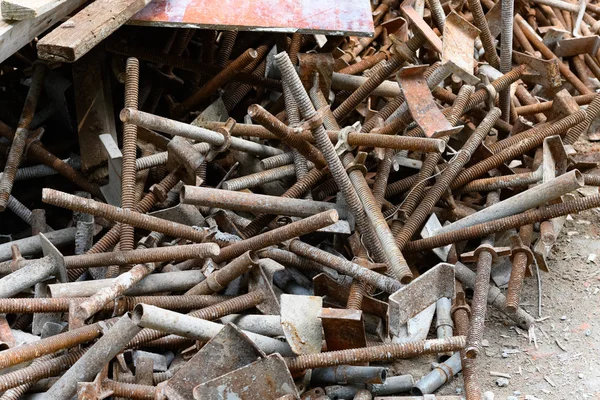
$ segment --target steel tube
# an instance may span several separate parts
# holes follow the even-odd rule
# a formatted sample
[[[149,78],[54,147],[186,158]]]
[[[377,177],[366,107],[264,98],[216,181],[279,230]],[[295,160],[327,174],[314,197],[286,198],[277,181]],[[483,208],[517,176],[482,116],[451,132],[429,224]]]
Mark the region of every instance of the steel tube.
[[[187,290],[205,279],[204,274],[198,270],[190,270],[188,271],[182,271],[153,274],[146,277],[137,283],[135,286],[124,293],[131,296],[149,294],[161,292],[174,292]],[[116,281],[116,277],[112,279],[105,279],[52,284],[48,285],[48,289],[51,297],[57,298],[72,297],[87,297],[91,296],[101,289],[111,286]]]
[[[516,214],[523,212],[537,206],[544,204],[576,189],[584,186],[584,179],[582,174],[578,170],[574,170],[541,184],[493,205],[441,228],[435,231],[435,235],[453,231]]]
[[[357,76],[334,72],[332,78],[332,89],[337,90],[353,91],[357,89],[366,82],[368,81],[368,77]],[[397,83],[385,80],[375,88],[371,94],[375,96],[388,97],[393,98],[401,95],[401,91]]]
[[[149,129],[157,130],[157,131],[188,138],[200,142],[206,142],[216,146],[222,146],[226,140],[222,134],[204,128],[158,116],[129,108],[124,108],[120,114],[121,121],[129,123]],[[230,148],[262,157],[268,157],[283,153],[282,150],[236,137],[231,137]]]
[[[452,303],[451,299],[445,297],[441,297],[436,303],[436,326],[437,338],[442,339],[453,336],[453,323],[451,313]],[[444,352],[443,354],[438,354],[438,361],[444,361],[452,355]]]
[[[187,185],[182,187],[180,197],[182,203],[200,206],[216,207],[230,210],[250,212],[256,214],[266,214],[281,215],[301,217],[308,217],[324,211],[335,209],[342,218],[346,218],[346,213],[344,209],[338,207],[332,203],[309,200],[289,198],[257,194],[190,186]]]
[[[456,374],[462,370],[460,357],[460,353],[456,352],[453,356],[443,363],[439,364],[436,368],[417,382],[415,384],[411,390],[412,395],[421,396],[425,394],[431,394],[445,383],[450,381]]]
[[[93,380],[96,375],[100,372],[109,361],[125,348],[127,344],[135,335],[141,331],[141,328],[134,323],[127,313],[117,321],[50,389],[43,398],[49,400],[69,400],[77,393],[77,382],[88,382]]]
[[[386,381],[387,373],[387,369],[383,367],[363,366],[340,365],[342,366],[337,366],[322,368],[317,368],[312,371],[311,382],[317,384],[331,385],[334,384],[381,384]]]
[[[237,314],[232,314],[221,318],[221,322],[224,324],[231,323],[235,324],[239,329],[249,331],[261,335],[273,337],[279,336],[283,336],[284,332],[281,323],[280,316],[276,315],[255,315],[251,314],[247,315]]]
[[[410,391],[414,384],[414,379],[412,375],[406,374],[408,375],[402,375],[390,377],[387,377],[385,382],[381,384],[372,384],[366,386],[373,394],[378,395],[387,395],[396,394],[404,392]]]
[[[193,339],[207,341],[216,335],[224,326],[220,324],[213,322],[178,313],[142,303],[140,303],[134,309],[132,313],[132,320],[140,326],[174,334]],[[256,334],[248,331],[243,332],[260,348],[266,353],[279,353],[283,355],[291,355],[291,349],[287,343],[269,337]]]
[[[55,273],[56,267],[50,257],[45,257],[43,258],[29,261],[26,266],[0,279],[0,298],[6,298],[11,297],[32,286],[44,280]]]
[[[224,289],[232,281],[246,272],[253,267],[257,266],[259,259],[252,251],[248,251],[235,259],[220,269],[213,272],[203,281],[186,292],[185,295],[195,295],[210,294],[218,292]]]
[[[10,260],[12,256],[11,249],[12,245],[17,245],[22,256],[31,256],[42,252],[41,242],[38,236],[33,236],[27,238],[16,240],[6,243],[0,245],[0,261]],[[49,241],[57,247],[66,246],[64,245],[72,244],[75,239],[76,227],[72,227],[46,233],[44,234]]]
[[[176,261],[184,261],[193,258],[207,258],[218,254],[219,248],[212,243],[204,243],[200,244],[180,245],[171,247],[149,248],[142,248],[134,250],[124,251],[116,251],[104,253],[76,255],[72,256],[65,256],[65,262],[66,268],[80,268],[95,267],[115,265],[138,264],[153,262]]]

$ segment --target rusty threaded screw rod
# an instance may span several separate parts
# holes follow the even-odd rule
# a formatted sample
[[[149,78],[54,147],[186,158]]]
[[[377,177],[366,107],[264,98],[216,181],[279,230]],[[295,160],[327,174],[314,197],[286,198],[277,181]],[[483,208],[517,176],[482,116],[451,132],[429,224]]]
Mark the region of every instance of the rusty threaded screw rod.
[[[297,239],[293,239],[289,245],[289,250],[298,255],[320,264],[326,266],[360,281],[366,282],[379,289],[391,294],[400,289],[403,285],[397,280],[378,273],[362,266],[331,254],[318,248],[302,242]]]
[[[469,138],[455,157],[449,162],[447,167],[442,173],[434,185],[429,190],[416,209],[412,213],[396,237],[396,244],[402,249],[431,213],[431,211],[463,167],[470,160],[471,156],[481,143],[487,134],[489,133],[495,122],[501,115],[500,109],[494,107]]]
[[[5,391],[0,398],[0,400],[17,400],[31,388],[38,379],[21,384],[17,383],[15,386]],[[53,358],[53,355],[48,355],[35,359],[30,365],[30,367],[38,365]]]
[[[154,271],[156,263],[148,263],[146,264],[138,264],[126,272],[118,276],[112,285],[98,290],[95,294],[76,306],[74,311],[74,315],[82,320],[88,319],[102,309],[114,299],[122,295],[125,291],[129,289],[145,277]],[[219,246],[215,243],[205,243],[203,247],[203,254],[199,257],[211,257],[219,254],[220,250]]]
[[[470,182],[466,185],[454,192],[457,194],[479,192],[488,192],[501,189],[512,188],[526,187],[531,184],[539,182],[542,178],[542,170],[540,169],[533,172],[529,172],[511,175],[505,175],[475,180]],[[586,176],[584,175],[584,181]],[[588,184],[586,180],[586,185]]]
[[[317,147],[323,154],[327,162],[332,176],[335,180],[347,203],[349,208],[355,219],[359,230],[363,233],[369,248],[375,255],[378,259],[385,259],[385,255],[378,242],[370,225],[360,200],[322,124],[315,127],[312,131]],[[295,98],[301,114],[307,120],[314,119],[318,115],[303,85],[290,60],[286,53],[279,53],[275,58],[277,65],[281,72],[283,80],[288,84]]]
[[[150,192],[145,195],[142,200],[136,203],[135,210],[136,211],[142,214],[149,212],[152,208],[160,199],[156,193],[168,193],[179,181],[179,175],[177,171],[169,173],[162,181],[152,187]],[[117,244],[120,238],[120,230],[121,224],[116,224],[100,239],[92,247],[86,254],[96,254],[105,252]],[[69,277],[72,281],[76,279],[85,272],[85,269],[74,269],[68,271]]]
[[[76,255],[64,257],[65,266],[68,269],[98,267],[103,266],[117,265],[138,264],[152,262],[179,261],[184,261],[193,258],[207,258],[214,254],[214,247],[210,244],[200,244],[180,245],[176,246],[155,248],[142,248],[134,250],[124,251],[116,251],[105,253]]]
[[[102,327],[97,323],[88,325],[63,333],[59,334],[31,343],[8,349],[0,352],[0,368],[5,368],[49,354],[85,343],[92,341],[102,335]]]
[[[134,209],[135,205],[136,165],[137,137],[137,126],[129,123],[123,123],[123,130],[122,159],[121,185],[121,208],[126,209]],[[131,57],[127,59],[126,66],[125,93],[124,108],[138,109],[139,87],[139,61],[135,58]],[[129,225],[121,225],[121,231],[120,250],[126,251],[134,249],[134,227]]]
[[[496,69],[500,69],[500,60],[498,57],[494,43],[494,40],[491,34],[490,29],[484,14],[480,0],[468,0],[468,4],[473,16],[474,25],[480,30],[480,38],[485,51],[485,57],[490,64]]]
[[[259,56],[255,49],[250,48],[243,53],[235,60],[223,69],[201,88],[195,93],[174,107],[173,112],[175,115],[180,116],[192,108],[195,107],[208,98],[215,92],[232,78],[239,71]]]
[[[460,283],[456,281],[456,298],[455,303],[452,309],[452,314],[457,334],[461,336],[467,336],[470,324],[470,309],[465,300],[465,293]],[[465,392],[467,400],[481,400],[481,390],[479,385],[475,360],[467,357],[465,351],[461,349],[461,361]]]
[[[20,165],[24,153],[29,132],[29,126],[34,116],[41,93],[47,66],[43,62],[35,65],[31,82],[16,132],[15,132],[0,183],[0,212],[6,209],[12,189],[17,171]]]
[[[476,178],[508,161],[533,149],[541,145],[543,141],[546,137],[563,134],[570,128],[581,122],[585,119],[586,113],[583,109],[566,117],[546,126],[535,132],[534,136],[523,136],[521,140],[513,145],[498,152],[478,163],[471,166],[460,173],[452,183],[451,189],[455,189],[463,186]]]
[[[317,168],[321,169],[327,165],[323,156],[313,145],[298,137],[297,133],[294,129],[287,126],[280,121],[274,116],[262,107],[259,105],[255,104],[248,107],[248,115],[255,121],[263,126],[297,151],[308,160],[314,163]]]
[[[388,76],[396,71],[406,61],[405,56],[398,54],[393,54],[388,60],[377,64],[380,68],[375,67],[376,72],[372,75],[332,112],[335,120],[340,121],[352,111],[374,91]],[[422,34],[415,33],[415,36],[409,39],[405,44],[408,50],[414,52],[425,44],[425,39]]]
[[[285,358],[286,363],[291,371],[295,371],[339,365],[360,363],[365,362],[383,362],[414,357],[419,355],[439,353],[453,351],[458,351],[464,348],[466,342],[464,336],[456,336],[451,338],[426,340],[409,343],[393,344],[387,344],[363,348],[333,351],[317,354],[307,354],[294,357]]]
[[[120,382],[109,379],[102,380],[102,388],[113,392],[112,395],[116,397],[137,400],[160,400],[165,398],[163,393],[164,387]]]
[[[328,210],[315,215],[289,224],[250,238],[236,242],[222,249],[219,255],[213,257],[213,261],[217,263],[230,260],[240,255],[249,250],[255,251],[300,236],[313,232],[317,230],[331,225],[337,222],[339,217],[336,210]]]
[[[231,179],[223,182],[222,187],[224,190],[233,191],[238,191],[263,185],[263,184],[280,180],[286,178],[295,177],[295,165],[291,164],[275,168]],[[309,161],[308,166],[309,170],[314,168],[314,164]]]
[[[0,376],[0,391],[4,391],[28,383],[32,383],[44,378],[55,376],[67,369],[71,366],[85,353],[85,349],[81,349],[47,360],[37,360],[29,366]]]
[[[396,243],[393,235],[381,210],[371,191],[361,170],[357,169],[351,169],[348,173],[350,179],[362,203],[367,216],[383,249],[389,267],[388,273],[402,283],[406,284],[412,281],[413,275],[408,265]],[[343,159],[346,166],[350,166],[355,160],[351,153],[347,153]]]
[[[128,224],[140,229],[144,229],[150,231],[156,231],[170,236],[182,238],[197,242],[202,242],[206,237],[206,232],[202,231],[198,231],[188,226],[143,214],[130,210],[124,210],[120,208],[89,199],[86,199],[51,189],[45,188],[42,193],[42,201],[48,204],[54,205],[59,207],[90,214],[98,217],[102,217],[112,221]]]
[[[467,338],[467,346],[465,350],[466,356],[471,359],[475,358],[479,355],[485,324],[485,319],[487,308],[487,300],[489,292],[491,269],[493,258],[493,247],[495,239],[494,234],[482,239],[479,249],[480,249],[477,261],[477,271],[472,303],[472,313],[471,324]],[[499,202],[500,191],[489,192],[487,197],[486,206],[490,206]]]
[[[501,0],[501,24],[502,28],[501,33],[500,58],[500,70],[503,74],[507,73],[511,70],[512,66],[513,36],[513,30],[514,0]],[[507,88],[499,93],[499,103],[502,114],[502,119],[508,122],[510,118],[511,97],[510,88]]]
[[[228,296],[212,295],[186,295],[179,296],[123,296],[104,306],[104,310],[111,310],[116,309],[124,311],[131,311],[137,303],[144,303],[167,309],[186,310],[192,310],[206,307],[227,300]],[[69,306],[71,302],[80,303],[88,299],[87,297],[69,298],[66,297],[62,298],[8,298],[0,299],[0,313],[30,314],[37,313],[52,313],[65,312],[69,311]]]
[[[258,258],[255,253],[251,251],[247,251],[220,269],[213,272],[206,279],[187,291],[184,295],[207,295],[221,291],[232,281],[246,272],[250,269],[258,264]]]
[[[307,174],[286,191],[279,197],[286,198],[298,198],[308,191],[320,180],[325,176],[325,173],[315,168],[309,170]],[[268,214],[258,215],[258,216],[242,229],[242,232],[245,237],[251,237],[259,234],[261,230],[271,222],[276,216]]]
[[[26,155],[51,168],[84,190],[92,194],[98,198],[103,198],[102,194],[98,185],[90,183],[81,173],[68,163],[60,159],[45,149],[42,144],[32,139],[27,139],[26,144],[27,153]],[[11,128],[0,121],[0,135],[5,138],[12,141],[14,137],[14,133]]]
[[[506,309],[511,313],[517,312],[521,292],[527,267],[530,260],[527,254],[531,254],[528,248],[531,244],[533,231],[533,225],[529,224],[521,227],[518,234],[519,238],[516,248],[512,248],[512,267],[506,295]]]
[[[564,142],[567,144],[574,144],[581,136],[585,132],[587,132],[591,124],[596,118],[600,113],[600,95],[596,94],[593,100],[588,106],[586,110],[586,117],[584,121],[576,125],[568,131],[565,137]]]

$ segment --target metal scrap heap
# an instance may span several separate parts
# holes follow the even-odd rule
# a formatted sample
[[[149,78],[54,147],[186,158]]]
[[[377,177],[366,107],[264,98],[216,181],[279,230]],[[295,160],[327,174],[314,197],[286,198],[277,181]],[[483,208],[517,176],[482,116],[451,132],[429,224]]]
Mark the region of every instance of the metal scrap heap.
[[[600,140],[600,36],[600,6],[585,1],[545,0],[379,0],[346,2],[310,16],[307,1],[257,2],[264,18],[227,8],[230,1],[200,3],[175,16],[179,0],[146,1],[4,0],[0,4],[0,167],[0,277],[0,400],[26,397],[52,400],[121,398],[134,399],[458,399],[431,395],[461,372],[466,400],[480,400],[489,388],[480,387],[478,366],[488,305],[501,311],[512,324],[535,335],[535,317],[519,306],[525,277],[549,273],[546,260],[568,215],[600,206],[600,194],[582,195],[577,188],[600,185],[600,176],[588,172],[598,165],[576,151],[578,140]],[[422,364],[437,360],[430,373],[418,377],[404,372],[402,359],[415,358]],[[215,15],[221,7],[228,18]]]

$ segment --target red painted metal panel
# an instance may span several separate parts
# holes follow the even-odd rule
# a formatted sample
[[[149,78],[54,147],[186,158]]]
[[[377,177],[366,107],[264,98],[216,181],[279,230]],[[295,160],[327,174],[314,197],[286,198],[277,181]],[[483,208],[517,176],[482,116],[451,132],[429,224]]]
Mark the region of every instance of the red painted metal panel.
[[[287,32],[314,33],[345,35],[370,36],[374,30],[369,0],[201,0],[155,0],[131,19],[129,23],[142,25],[228,29]]]

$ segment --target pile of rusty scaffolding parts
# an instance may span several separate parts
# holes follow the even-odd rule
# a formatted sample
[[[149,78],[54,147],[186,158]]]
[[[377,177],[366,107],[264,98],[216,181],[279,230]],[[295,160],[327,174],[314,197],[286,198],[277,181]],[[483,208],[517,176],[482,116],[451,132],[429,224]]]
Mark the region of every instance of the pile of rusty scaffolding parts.
[[[37,41],[0,63],[0,86],[16,95],[0,100],[3,172],[0,182],[0,222],[12,235],[0,247],[0,369],[0,399],[15,399],[27,392],[38,392],[41,399],[102,399],[106,397],[140,399],[316,399],[427,398],[461,371],[467,400],[482,399],[478,365],[488,303],[520,328],[534,332],[535,316],[518,306],[525,278],[533,272],[550,272],[546,258],[569,214],[600,206],[600,194],[583,196],[575,189],[600,185],[595,162],[572,147],[579,138],[599,139],[600,95],[595,94],[600,77],[598,5],[552,0],[513,1],[441,0],[372,1],[374,34],[370,37],[250,32],[120,26],[142,6],[132,7],[122,21],[104,17],[105,36],[69,47],[63,41],[79,38],[70,29],[94,30],[79,21],[88,8],[108,1],[98,0]],[[388,363],[423,355],[435,357],[439,363],[426,376],[391,375]],[[52,131],[73,113],[72,138]],[[58,158],[74,146],[81,154]]]

